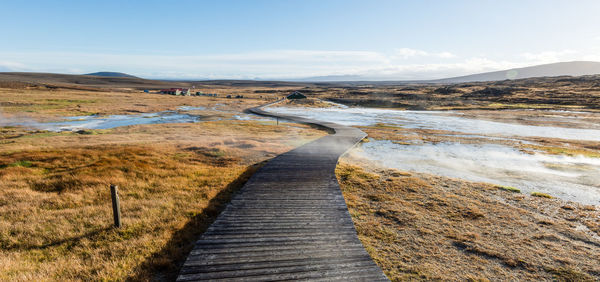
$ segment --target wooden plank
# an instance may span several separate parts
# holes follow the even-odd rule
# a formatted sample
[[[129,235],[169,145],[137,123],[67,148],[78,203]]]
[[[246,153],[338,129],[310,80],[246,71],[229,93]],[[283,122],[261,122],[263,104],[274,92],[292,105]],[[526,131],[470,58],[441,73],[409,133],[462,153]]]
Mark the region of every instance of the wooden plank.
[[[260,107],[249,109],[250,113],[318,126],[327,129],[331,134],[276,157],[254,174],[217,219],[199,239],[182,267],[178,281],[224,280],[255,281],[273,280],[356,281],[389,281],[382,271],[371,259],[358,238],[334,173],[338,158],[365,137],[365,133],[355,128],[297,117],[266,112]]]

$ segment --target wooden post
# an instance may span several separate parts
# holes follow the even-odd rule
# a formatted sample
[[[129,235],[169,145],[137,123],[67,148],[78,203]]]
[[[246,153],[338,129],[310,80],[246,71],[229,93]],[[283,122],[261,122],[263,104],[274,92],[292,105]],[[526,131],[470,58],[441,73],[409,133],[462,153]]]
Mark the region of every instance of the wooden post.
[[[121,220],[120,205],[118,193],[118,186],[114,185],[110,185],[112,202],[113,213],[114,221],[114,226],[118,228],[122,227]]]
[[[277,116],[276,121],[277,119],[277,125],[279,125],[279,118]]]

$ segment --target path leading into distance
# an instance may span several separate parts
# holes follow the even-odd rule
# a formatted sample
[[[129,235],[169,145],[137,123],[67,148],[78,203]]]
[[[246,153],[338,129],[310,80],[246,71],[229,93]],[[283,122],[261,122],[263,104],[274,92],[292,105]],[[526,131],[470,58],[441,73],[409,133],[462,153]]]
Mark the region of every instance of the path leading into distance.
[[[365,137],[365,133],[358,129],[337,124],[266,112],[259,107],[248,109],[251,113],[315,125],[328,129],[331,134],[276,157],[256,172],[234,197],[231,202],[196,243],[179,274],[177,281],[217,280],[264,281],[268,280],[389,281],[378,266],[372,260],[359,240],[335,175],[335,168],[339,157]]]

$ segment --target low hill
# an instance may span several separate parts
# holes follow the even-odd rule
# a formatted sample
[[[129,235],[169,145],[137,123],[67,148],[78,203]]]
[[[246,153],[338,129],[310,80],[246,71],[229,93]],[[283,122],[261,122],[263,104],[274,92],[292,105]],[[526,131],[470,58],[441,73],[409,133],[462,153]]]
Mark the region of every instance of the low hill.
[[[53,88],[59,88],[82,89],[90,90],[97,89],[149,89],[153,90],[165,88],[191,88],[192,86],[201,87],[204,85],[216,85],[228,87],[304,87],[313,85],[313,84],[294,82],[268,81],[238,80],[217,80],[195,81],[157,80],[145,79],[132,76],[121,76],[117,77],[113,76],[91,74],[85,75],[79,75],[48,73],[18,72],[0,72],[0,87],[15,87],[13,85],[43,86]]]
[[[0,83],[21,83],[34,86],[42,86],[54,88],[87,89],[85,90],[100,89],[154,89],[174,87],[188,87],[190,83],[176,82],[171,82],[155,80],[150,80],[134,77],[123,77],[101,76],[64,74],[48,73],[16,72],[0,72]]]
[[[138,78],[138,77],[124,73],[118,72],[96,72],[94,73],[83,74],[86,75],[93,76],[112,77],[121,77],[134,78]]]
[[[576,76],[600,74],[600,62],[582,61],[575,61],[571,62],[563,62],[539,65],[529,67],[509,69],[508,70],[489,72],[457,77],[435,80],[429,81],[427,82],[444,83],[460,83],[467,82],[490,81],[499,81],[509,79],[519,79],[539,77],[572,76]]]
[[[356,75],[338,75],[311,77],[289,80],[291,81],[306,82],[343,84],[347,85],[368,84],[384,85],[418,83],[453,83],[474,82],[499,81],[509,79],[521,79],[541,77],[576,76],[591,75],[600,74],[600,62],[584,61],[575,61],[571,62],[563,62],[548,64],[490,72],[448,78],[428,80],[397,80],[390,76],[383,77],[379,77]]]

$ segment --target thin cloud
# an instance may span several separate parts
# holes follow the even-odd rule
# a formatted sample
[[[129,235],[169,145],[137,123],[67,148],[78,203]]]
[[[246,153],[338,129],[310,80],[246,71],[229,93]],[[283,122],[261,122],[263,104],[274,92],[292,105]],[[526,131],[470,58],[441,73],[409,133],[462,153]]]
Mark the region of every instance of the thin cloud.
[[[579,52],[572,50],[563,50],[561,51],[546,51],[535,53],[523,53],[521,56],[527,60],[532,61],[539,63],[549,63],[562,61],[569,60]]]
[[[576,56],[593,60],[600,60],[594,51],[587,57],[571,50],[525,53],[515,56],[515,60],[496,60],[485,56],[461,58],[449,52],[435,52],[406,48],[401,48],[388,53],[365,51],[297,50],[276,50],[253,52],[185,56],[82,53],[26,53],[0,54],[0,66],[14,70],[46,72],[72,73],[76,74],[107,70],[124,72],[148,78],[187,79],[289,79],[320,76],[345,75],[354,75],[374,79],[430,79],[441,78],[520,67],[554,61]]]
[[[31,69],[24,64],[16,62],[6,61],[0,61],[0,71],[27,71]]]
[[[449,52],[429,52],[422,50],[407,48],[394,49],[394,53],[390,57],[393,59],[405,59],[423,57],[427,57],[448,58],[454,58],[457,56]]]

